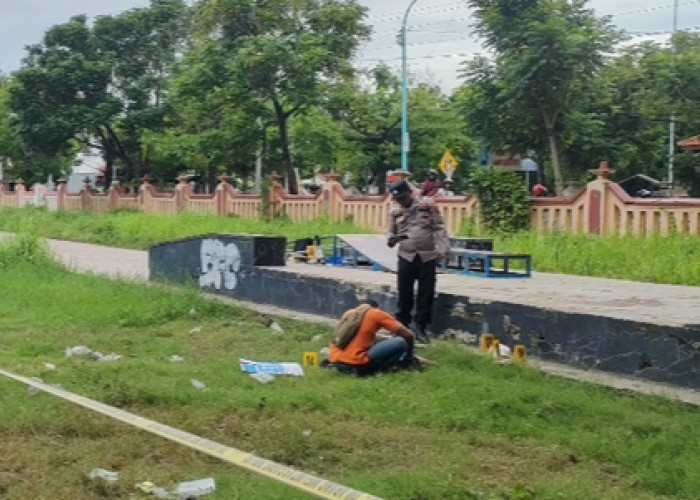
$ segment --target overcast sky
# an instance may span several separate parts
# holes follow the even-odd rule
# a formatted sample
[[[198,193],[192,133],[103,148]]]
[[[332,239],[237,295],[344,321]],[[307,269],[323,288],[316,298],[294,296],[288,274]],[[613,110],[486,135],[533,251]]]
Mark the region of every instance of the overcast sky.
[[[440,85],[448,93],[458,85],[459,62],[478,53],[480,49],[478,41],[469,36],[473,19],[464,0],[418,0],[411,13],[408,24],[407,47],[409,72],[421,80]],[[45,31],[53,25],[67,22],[72,15],[85,14],[91,19],[98,15],[115,14],[134,8],[150,5],[148,0],[0,0],[0,71],[7,74],[19,68],[27,45],[40,42]],[[590,0],[588,4],[599,15],[610,15],[614,24],[634,35],[636,42],[646,38],[664,42],[673,28],[673,0]],[[374,29],[373,40],[361,47],[356,61],[359,66],[368,67],[384,62],[398,69],[400,64],[401,49],[396,43],[396,35],[401,26],[401,20],[410,0],[360,0],[369,10],[367,21]],[[700,0],[678,0],[678,30],[700,31]]]

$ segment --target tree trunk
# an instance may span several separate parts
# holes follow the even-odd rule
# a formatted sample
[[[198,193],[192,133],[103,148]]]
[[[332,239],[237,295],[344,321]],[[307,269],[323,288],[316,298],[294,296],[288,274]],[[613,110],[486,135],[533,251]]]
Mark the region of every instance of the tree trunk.
[[[135,174],[132,162],[125,151],[118,137],[110,125],[104,125],[107,131],[110,139],[114,145],[115,152],[122,161],[127,171],[125,176],[127,181],[135,178]]]
[[[277,98],[273,98],[272,101],[275,109],[282,148],[282,156],[286,174],[288,179],[288,190],[290,194],[298,194],[298,188],[296,174],[294,170],[291,152],[289,142],[289,137],[287,125],[288,115],[285,113],[281,104]]]
[[[561,169],[559,149],[558,148],[558,140],[555,128],[555,119],[550,116],[549,115],[546,110],[542,110],[542,113],[546,128],[549,144],[555,183],[555,195],[560,196],[563,191],[563,181]]]
[[[256,155],[255,167],[254,188],[253,190],[254,194],[261,194],[262,190],[262,180],[263,158],[266,151],[266,129],[261,118],[258,118],[257,122],[260,127],[262,135],[260,148]],[[248,186],[244,183],[244,191]]]

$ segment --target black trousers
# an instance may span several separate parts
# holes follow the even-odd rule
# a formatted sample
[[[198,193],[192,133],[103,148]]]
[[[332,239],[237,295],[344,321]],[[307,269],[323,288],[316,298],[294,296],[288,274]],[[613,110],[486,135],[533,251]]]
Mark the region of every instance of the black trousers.
[[[411,323],[414,304],[414,283],[418,281],[418,291],[415,299],[416,311],[414,320],[416,324],[424,327],[432,322],[432,312],[435,292],[436,278],[436,259],[425,262],[417,254],[413,261],[409,261],[399,256],[397,276],[398,298],[398,307],[396,315],[397,320],[408,327]]]

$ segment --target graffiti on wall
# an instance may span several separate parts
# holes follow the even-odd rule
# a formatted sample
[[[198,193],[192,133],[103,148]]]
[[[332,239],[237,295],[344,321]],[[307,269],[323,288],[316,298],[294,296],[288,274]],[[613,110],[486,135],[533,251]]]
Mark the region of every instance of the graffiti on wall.
[[[237,284],[237,273],[240,268],[241,259],[240,252],[237,245],[233,243],[225,243],[217,239],[203,239],[201,243],[201,267],[202,273],[199,278],[199,283],[200,287],[212,287],[219,290],[223,287],[229,290],[233,290]]]

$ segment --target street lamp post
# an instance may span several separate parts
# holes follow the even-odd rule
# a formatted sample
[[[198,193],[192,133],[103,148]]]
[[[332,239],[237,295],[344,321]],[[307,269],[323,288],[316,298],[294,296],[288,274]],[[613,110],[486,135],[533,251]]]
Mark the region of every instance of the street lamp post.
[[[410,149],[410,141],[408,129],[408,93],[407,70],[407,45],[406,41],[407,21],[411,10],[418,0],[411,0],[411,1],[403,17],[400,35],[400,42],[402,49],[402,93],[401,148],[401,166],[403,171],[408,171],[408,153]]]
[[[668,173],[669,195],[673,196],[674,184],[674,163],[675,141],[675,134],[676,120],[675,111],[672,109],[669,126],[669,150]],[[673,64],[674,76],[675,78],[675,42],[674,38],[677,32],[678,8],[678,0],[674,0],[673,7],[673,28],[671,38],[671,51]]]

